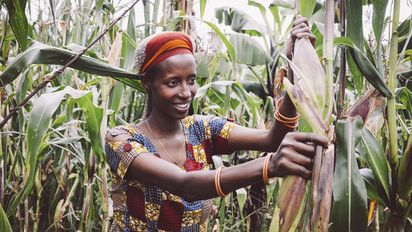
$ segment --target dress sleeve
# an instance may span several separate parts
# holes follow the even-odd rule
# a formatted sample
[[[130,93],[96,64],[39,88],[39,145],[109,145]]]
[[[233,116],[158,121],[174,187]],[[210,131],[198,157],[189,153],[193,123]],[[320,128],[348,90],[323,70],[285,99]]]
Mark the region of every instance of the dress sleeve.
[[[123,179],[128,169],[134,158],[138,156],[139,154],[148,152],[146,148],[141,144],[136,141],[132,137],[123,141],[117,142],[106,141],[105,146],[105,150],[109,165],[112,172],[117,174],[121,179]]]
[[[210,129],[211,133],[212,145],[213,150],[212,151],[213,154],[229,154],[233,152],[235,151],[233,149],[229,149],[228,142],[230,135],[231,132],[235,124],[234,124],[232,119],[230,119],[222,117],[212,117],[209,122]]]

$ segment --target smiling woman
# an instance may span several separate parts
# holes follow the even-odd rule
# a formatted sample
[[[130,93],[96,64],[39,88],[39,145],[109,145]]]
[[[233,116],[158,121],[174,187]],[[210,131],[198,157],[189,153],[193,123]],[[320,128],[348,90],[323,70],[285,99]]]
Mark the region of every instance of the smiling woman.
[[[137,52],[136,67],[139,71],[147,96],[146,112],[142,121],[138,125],[130,124],[113,128],[106,134],[106,153],[113,176],[113,188],[112,196],[114,207],[114,220],[111,231],[205,231],[207,218],[211,210],[211,197],[224,196],[228,193],[242,187],[261,182],[267,183],[270,177],[294,174],[309,178],[311,173],[314,144],[326,146],[328,142],[326,138],[312,134],[290,132],[294,130],[297,121],[296,110],[287,96],[277,109],[277,115],[281,116],[283,120],[277,122],[268,130],[251,129],[239,126],[230,119],[215,116],[193,115],[188,116],[190,105],[197,91],[196,74],[196,67],[191,39],[187,34],[176,32],[165,32],[146,39],[138,47]],[[223,169],[209,170],[213,166],[212,155],[229,154],[235,150],[257,150],[271,152],[266,158],[261,158],[239,165]],[[295,32],[291,42],[298,37],[311,36],[306,19],[298,18],[295,23]]]

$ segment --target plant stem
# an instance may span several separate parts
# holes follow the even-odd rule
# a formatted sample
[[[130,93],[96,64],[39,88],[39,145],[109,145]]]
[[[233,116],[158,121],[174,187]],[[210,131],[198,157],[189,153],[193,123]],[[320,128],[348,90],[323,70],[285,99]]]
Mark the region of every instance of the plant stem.
[[[333,33],[334,25],[334,21],[335,5],[333,0],[326,0],[325,5],[326,12],[325,15],[325,19],[323,47],[323,56],[326,80],[326,94],[325,109],[323,113],[323,119],[327,122],[329,122],[333,107],[333,40],[334,36]]]
[[[399,22],[400,4],[400,0],[393,0],[393,10],[392,29],[392,33],[390,45],[389,66],[388,82],[388,86],[391,92],[395,94],[395,89],[397,85],[396,72],[397,60],[398,38],[398,34],[397,29]],[[397,152],[398,148],[397,143],[397,136],[396,113],[396,107],[395,96],[393,96],[388,98],[388,105],[387,109],[388,113],[388,126],[389,138],[390,158],[390,162],[393,168],[397,165],[398,161],[398,156]]]
[[[343,45],[341,48],[340,58],[340,62],[339,83],[339,91],[337,109],[337,117],[339,120],[342,116],[343,106],[344,106],[346,78],[346,49]],[[343,38],[345,35],[346,24],[345,23],[346,18],[345,5],[344,0],[339,0],[340,20],[340,33]]]

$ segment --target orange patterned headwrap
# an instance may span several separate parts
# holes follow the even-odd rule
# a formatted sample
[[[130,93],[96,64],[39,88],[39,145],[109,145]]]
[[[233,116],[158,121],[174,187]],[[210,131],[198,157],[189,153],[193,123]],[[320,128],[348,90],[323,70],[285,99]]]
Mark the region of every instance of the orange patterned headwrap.
[[[192,42],[190,38],[187,34],[179,32],[162,32],[164,33],[157,34],[142,41],[139,45],[136,52],[136,60],[135,65],[141,75],[152,67],[170,57],[179,54],[193,54],[193,47]]]

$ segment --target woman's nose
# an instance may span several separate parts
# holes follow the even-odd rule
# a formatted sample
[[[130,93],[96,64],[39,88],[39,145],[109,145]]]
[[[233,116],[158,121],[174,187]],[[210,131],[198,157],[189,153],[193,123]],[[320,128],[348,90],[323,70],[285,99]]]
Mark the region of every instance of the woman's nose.
[[[179,96],[182,98],[191,98],[192,96],[191,90],[189,85],[187,83],[183,83],[181,86],[181,88],[179,92]]]

